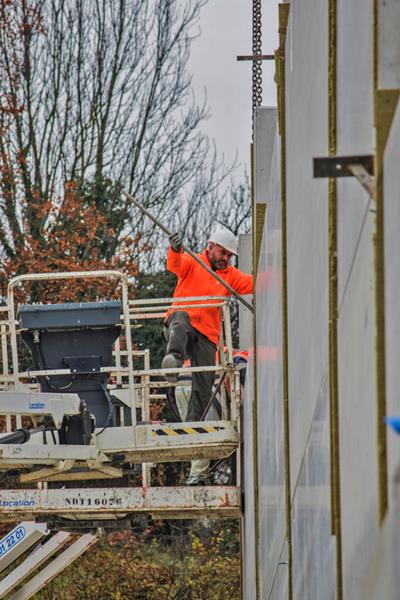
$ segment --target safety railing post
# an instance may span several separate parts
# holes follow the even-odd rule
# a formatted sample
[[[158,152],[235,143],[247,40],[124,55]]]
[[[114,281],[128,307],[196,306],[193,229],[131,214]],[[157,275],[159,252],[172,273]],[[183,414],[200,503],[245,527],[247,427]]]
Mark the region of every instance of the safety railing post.
[[[3,375],[7,378],[9,374],[8,348],[7,339],[7,327],[4,322],[1,326],[1,339],[2,359],[2,363]],[[6,415],[6,432],[11,432],[12,428],[11,421],[11,415]],[[6,390],[8,387],[8,382],[5,382],[4,386]]]
[[[225,384],[223,383],[220,387],[221,409],[221,416],[224,421],[228,418],[227,400]],[[219,342],[219,361],[222,367],[226,367],[227,362],[226,359],[225,345],[225,341],[223,333],[223,328],[221,327],[220,337]],[[222,372],[219,376],[222,377]],[[221,311],[223,310],[221,306]]]
[[[145,423],[150,421],[150,377],[147,375],[143,375],[142,378],[141,398],[142,402],[142,419]],[[142,463],[142,482],[144,487],[149,487],[151,484],[151,463]],[[146,349],[144,353],[144,367],[146,371],[150,369],[150,354],[149,349]]]
[[[240,375],[239,371],[235,370],[233,373],[232,381],[231,404],[231,419],[237,423],[238,431],[239,435],[239,439],[241,439],[241,427],[240,418],[241,398]],[[241,485],[241,446],[239,443],[236,453],[236,484],[239,488]]]
[[[131,328],[129,311],[128,282],[126,276],[122,281],[122,299],[123,317],[126,341],[126,345],[128,366],[128,371],[129,393],[131,409],[131,421],[133,429],[134,439],[135,441],[135,427],[137,422],[136,417],[136,396],[134,383],[133,364],[132,344],[131,333]]]
[[[117,389],[122,387],[122,374],[121,370],[122,365],[121,360],[121,348],[120,339],[119,337],[115,340],[114,347],[114,351],[116,371],[115,377],[116,385]],[[119,421],[121,425],[125,424],[124,408],[125,407],[121,406],[118,408],[119,412]]]
[[[8,318],[10,330],[11,356],[12,360],[13,376],[14,389],[17,389],[19,380],[19,372],[18,359],[17,342],[16,325],[14,303],[14,297],[13,288],[9,284],[8,293],[8,299],[7,303],[8,309]],[[16,415],[16,428],[21,428],[22,424],[22,420],[20,415]]]

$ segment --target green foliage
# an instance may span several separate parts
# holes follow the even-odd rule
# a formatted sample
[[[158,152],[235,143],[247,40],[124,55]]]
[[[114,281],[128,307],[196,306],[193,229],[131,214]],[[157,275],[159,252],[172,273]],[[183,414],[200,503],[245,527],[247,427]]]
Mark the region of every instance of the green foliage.
[[[141,320],[140,327],[134,330],[134,340],[138,349],[142,350],[146,348],[150,349],[151,364],[153,368],[159,368],[164,355],[165,343],[162,333],[162,319]],[[154,298],[171,297],[175,288],[176,280],[176,276],[164,270],[153,273],[140,273],[137,278],[136,289],[136,296],[138,299],[143,298]]]
[[[238,600],[240,587],[240,570],[238,553],[232,552],[232,545],[227,542],[226,535],[222,530],[205,542],[195,535],[192,536],[191,545],[183,556],[170,550],[166,551],[155,539],[144,547],[132,541],[132,545],[115,544],[112,536],[102,541],[94,548],[68,568],[45,589],[36,596],[36,600],[109,600]]]

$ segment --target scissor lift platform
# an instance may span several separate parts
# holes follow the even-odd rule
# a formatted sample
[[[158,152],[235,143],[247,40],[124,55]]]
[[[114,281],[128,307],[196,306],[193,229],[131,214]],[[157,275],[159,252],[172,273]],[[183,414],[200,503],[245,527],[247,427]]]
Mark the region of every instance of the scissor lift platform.
[[[21,275],[15,278],[8,285],[7,305],[0,310],[7,315],[0,325],[3,372],[0,377],[0,415],[4,415],[7,430],[0,434],[0,470],[12,477],[17,489],[1,492],[0,514],[10,519],[61,514],[60,507],[75,519],[88,516],[84,503],[79,509],[73,504],[62,504],[73,492],[54,489],[58,482],[76,487],[81,499],[95,497],[104,491],[103,504],[95,505],[94,518],[108,520],[110,513],[118,520],[125,514],[144,512],[178,518],[200,514],[238,516],[240,512],[239,494],[236,488],[214,487],[151,487],[151,468],[160,463],[197,460],[222,460],[240,451],[240,389],[239,374],[233,363],[229,301],[228,297],[205,297],[128,300],[128,277],[115,271]],[[184,366],[174,369],[151,369],[149,350],[134,350],[133,331],[139,320],[151,318],[163,320],[168,311],[205,307],[211,306],[221,313],[222,323],[217,364],[206,366]],[[220,403],[220,421],[208,421],[168,423],[151,420],[153,401],[166,400],[165,388],[171,388],[171,375],[189,377],[200,371],[215,372],[217,384],[203,418],[207,419],[207,412],[218,392]],[[21,291],[25,283],[69,279],[91,279],[100,277],[118,280],[121,291],[121,301],[90,303],[42,305],[22,305],[16,311],[15,290]],[[33,357],[33,369],[21,370],[18,337],[26,343]],[[111,502],[110,492],[103,481],[113,479],[117,487],[113,488],[119,503],[110,512]],[[129,487],[127,475],[137,474],[137,465],[141,465],[141,488]],[[23,432],[26,419],[31,422],[29,435],[20,442],[17,432]],[[236,460],[236,481],[240,486],[240,460]],[[37,483],[41,489],[21,490]],[[70,424],[75,427],[73,436],[68,437]],[[19,503],[23,495],[29,498],[29,503]],[[137,368],[142,360],[144,368]]]
[[[3,371],[0,375],[0,415],[4,417],[6,428],[0,435],[0,472],[15,480],[15,489],[0,490],[0,519],[4,522],[20,522],[0,543],[0,572],[30,547],[36,545],[32,553],[0,582],[0,598],[11,593],[10,600],[27,600],[98,540],[103,531],[128,528],[148,516],[159,519],[236,518],[241,517],[240,458],[236,456],[236,486],[151,486],[151,468],[159,463],[205,459],[221,460],[240,453],[240,381],[233,362],[229,301],[226,297],[201,297],[173,299],[128,300],[128,277],[115,271],[21,275],[9,283],[7,305],[0,308],[4,316],[0,323],[0,348]],[[210,303],[221,313],[223,325],[220,338],[218,365],[173,369],[151,369],[149,350],[133,350],[132,330],[140,319],[163,319],[169,310],[209,307]],[[15,309],[14,291],[26,282],[99,277],[117,279],[121,285],[121,315],[113,302],[103,302],[104,316],[97,320],[99,305],[29,305],[20,308],[20,317]],[[221,409],[220,420],[170,423],[151,421],[151,403],[165,399],[165,388],[171,387],[171,375],[191,376],[198,371],[213,371],[218,382],[203,416],[206,420],[208,411],[218,391]],[[103,395],[108,398],[109,416],[105,420],[100,411],[96,417],[80,396],[84,391],[75,384],[89,381],[93,376],[103,383]],[[87,326],[113,327],[120,331],[104,365],[101,347],[87,348],[83,320]],[[47,346],[48,363],[43,357],[42,340],[50,341],[67,327],[79,333],[79,341],[65,351],[61,364],[51,366],[53,355]],[[26,342],[38,363],[34,369],[21,370],[18,348],[19,335]],[[85,435],[67,439],[65,423],[79,422]],[[141,473],[140,487],[134,487],[128,475],[136,472]],[[135,361],[142,360],[144,369],[137,369]],[[44,544],[37,542],[40,537],[45,538]],[[83,311],[78,318],[73,311]]]

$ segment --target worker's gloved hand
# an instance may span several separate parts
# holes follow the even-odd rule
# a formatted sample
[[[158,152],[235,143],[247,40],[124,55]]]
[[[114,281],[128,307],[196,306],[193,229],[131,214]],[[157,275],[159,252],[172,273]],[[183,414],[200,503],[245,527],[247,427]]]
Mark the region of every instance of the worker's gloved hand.
[[[183,234],[179,232],[172,234],[169,238],[171,247],[175,252],[179,252],[181,249],[183,241]]]

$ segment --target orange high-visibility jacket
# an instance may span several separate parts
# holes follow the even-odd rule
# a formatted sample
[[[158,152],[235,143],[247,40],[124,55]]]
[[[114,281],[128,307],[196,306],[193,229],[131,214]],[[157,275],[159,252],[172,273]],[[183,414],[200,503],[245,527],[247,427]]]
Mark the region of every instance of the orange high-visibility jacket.
[[[177,298],[199,296],[230,296],[230,292],[188,254],[181,251],[176,253],[170,246],[167,257],[167,270],[177,275],[178,282],[173,295]],[[208,337],[213,343],[218,344],[221,324],[220,308],[190,308],[185,310],[189,316],[193,327]],[[240,294],[250,294],[253,290],[253,276],[243,273],[234,267],[229,266],[225,269],[217,271],[218,275]],[[197,255],[207,266],[211,268],[206,251]],[[206,302],[212,304],[211,300]],[[167,312],[168,317],[171,311]]]

